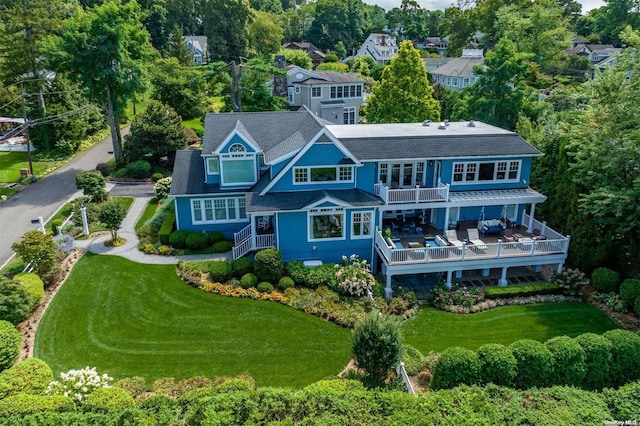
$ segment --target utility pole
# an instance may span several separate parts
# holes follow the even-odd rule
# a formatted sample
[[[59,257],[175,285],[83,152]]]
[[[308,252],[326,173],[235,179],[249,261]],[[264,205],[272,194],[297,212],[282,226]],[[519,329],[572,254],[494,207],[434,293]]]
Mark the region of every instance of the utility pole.
[[[234,112],[242,112],[241,95],[241,90],[240,81],[242,74],[242,64],[236,65],[235,61],[231,62],[232,81],[230,89],[230,95],[232,107]]]
[[[26,95],[24,92],[24,82],[20,82],[20,94],[22,103],[24,126],[25,124],[25,136],[27,144],[27,154],[29,167],[29,171],[30,175],[33,175],[33,170],[31,150],[31,145],[30,141],[29,132],[30,124],[27,115],[26,103],[25,99]]]

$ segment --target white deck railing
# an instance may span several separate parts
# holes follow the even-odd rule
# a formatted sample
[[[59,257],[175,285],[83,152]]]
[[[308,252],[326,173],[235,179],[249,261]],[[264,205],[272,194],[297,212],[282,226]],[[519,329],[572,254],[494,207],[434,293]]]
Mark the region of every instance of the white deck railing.
[[[438,187],[430,188],[417,187],[415,188],[390,189],[382,184],[374,184],[374,194],[378,196],[387,204],[419,203],[426,202],[432,202],[447,201],[449,196],[449,186],[439,182]]]
[[[245,255],[252,250],[257,250],[266,248],[275,247],[275,238],[274,234],[255,235],[255,239],[252,233],[251,224],[236,233],[234,233],[234,246],[232,249],[233,260]]]
[[[532,229],[538,229],[542,232],[540,233],[548,238],[546,239],[560,239],[567,238],[560,233],[546,226],[546,222],[540,222],[534,218],[532,225]],[[523,215],[523,225],[528,226],[529,221],[531,216],[525,213]]]
[[[252,230],[251,229],[251,223],[244,228],[234,234],[234,245],[238,245],[242,243],[251,237]]]
[[[487,259],[495,259],[521,257],[553,255],[567,253],[570,238],[525,241],[519,242],[507,242],[488,243],[481,245],[467,245],[460,247],[451,246],[410,248],[404,249],[390,248],[381,235],[380,231],[377,231],[375,241],[376,246],[386,264],[391,265],[448,262],[457,262]]]

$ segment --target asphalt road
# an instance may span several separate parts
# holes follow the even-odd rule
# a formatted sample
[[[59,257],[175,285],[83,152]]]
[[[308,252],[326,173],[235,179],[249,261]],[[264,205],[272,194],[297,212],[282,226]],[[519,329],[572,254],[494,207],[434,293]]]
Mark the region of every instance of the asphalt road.
[[[53,216],[63,204],[72,199],[78,191],[75,185],[75,175],[82,171],[95,170],[96,164],[107,161],[114,156],[108,152],[112,151],[111,138],[109,137],[91,149],[79,155],[62,167],[11,197],[4,203],[0,205],[0,269],[13,257],[11,246],[15,241],[19,241],[24,233],[33,229],[37,229],[37,225],[31,223],[32,219],[42,216],[45,222]],[[123,136],[127,133],[123,129]]]

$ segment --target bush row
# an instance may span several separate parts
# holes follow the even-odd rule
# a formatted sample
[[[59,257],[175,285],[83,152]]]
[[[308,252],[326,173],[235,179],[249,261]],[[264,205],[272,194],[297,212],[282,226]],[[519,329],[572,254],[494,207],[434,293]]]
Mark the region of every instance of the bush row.
[[[484,294],[486,299],[493,299],[515,297],[524,297],[547,294],[558,294],[562,291],[556,283],[540,283],[536,284],[521,285],[501,287],[484,287]]]
[[[451,388],[463,384],[471,385],[491,383],[523,389],[559,385],[576,386],[591,390],[598,390],[612,386],[621,386],[628,382],[640,379],[640,336],[632,332],[618,329],[609,331],[601,335],[587,333],[574,338],[562,336],[551,339],[544,343],[528,339],[516,341],[507,347],[497,344],[487,344],[481,347],[475,352],[465,348],[453,347],[444,351],[435,365],[430,386],[434,390]]]
[[[115,392],[102,392],[78,412],[70,398],[31,395],[10,397],[0,402],[0,416],[4,416],[4,423],[15,425],[110,424],[324,424],[429,425],[433,424],[494,425],[528,424],[543,425],[571,424],[598,425],[617,419],[637,419],[640,415],[640,384],[635,383],[616,390],[599,393],[564,387],[524,391],[517,391],[492,385],[483,388],[463,386],[455,389],[424,393],[417,397],[398,391],[365,390],[359,382],[344,380],[323,380],[300,390],[280,388],[256,388],[249,382],[239,379],[230,379],[220,384],[191,390],[177,399],[162,395],[154,395],[136,404],[122,396],[121,404],[112,404]]]

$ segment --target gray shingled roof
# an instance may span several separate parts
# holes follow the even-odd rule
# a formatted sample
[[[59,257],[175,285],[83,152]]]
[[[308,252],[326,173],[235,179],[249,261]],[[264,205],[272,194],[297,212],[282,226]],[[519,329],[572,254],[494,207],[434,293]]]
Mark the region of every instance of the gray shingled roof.
[[[298,210],[317,202],[327,197],[335,198],[353,206],[374,206],[381,205],[382,201],[377,197],[357,189],[339,190],[328,190],[308,191],[269,193],[262,196],[258,195],[258,187],[254,191],[246,194],[246,206],[247,212],[264,212],[288,210]]]
[[[435,69],[430,73],[433,75],[456,76],[471,76],[475,75],[473,71],[473,66],[479,63],[483,63],[483,58],[456,58]]]
[[[205,119],[205,130],[203,138],[203,152],[210,153],[216,150],[236,127],[244,135],[250,136],[252,142],[265,152],[265,161],[267,162],[301,148],[313,138],[322,128],[321,122],[305,108],[299,111],[281,112],[259,112],[208,114]]]
[[[397,159],[441,158],[503,156],[538,156],[543,154],[516,134],[478,135],[467,136],[457,135],[425,136],[397,137],[343,138],[339,139],[347,149],[360,161],[388,160]]]
[[[197,150],[177,150],[174,165],[174,169],[170,191],[171,196],[172,195],[202,194],[220,192],[219,185],[205,184],[204,179],[205,179],[204,162],[201,156],[201,151]]]
[[[297,84],[313,85],[322,84],[345,83],[361,83],[364,81],[355,73],[341,73],[333,71],[313,71],[314,74],[321,78],[320,79],[312,78],[307,79],[296,83]]]

